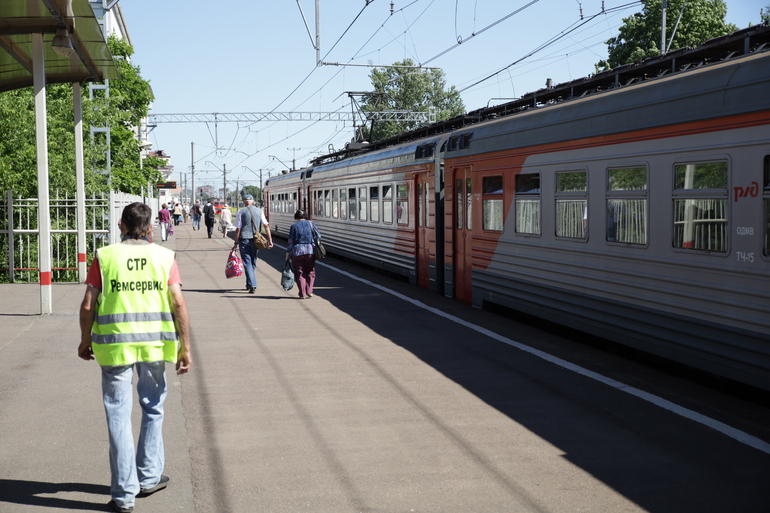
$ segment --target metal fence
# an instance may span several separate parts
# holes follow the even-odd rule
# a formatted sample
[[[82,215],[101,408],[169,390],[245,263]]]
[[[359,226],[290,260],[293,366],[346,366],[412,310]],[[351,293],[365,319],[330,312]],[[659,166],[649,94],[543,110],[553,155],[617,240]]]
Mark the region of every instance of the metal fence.
[[[14,198],[12,191],[7,191],[0,201],[0,283],[35,283],[39,282],[39,203],[37,198]],[[50,211],[51,233],[52,277],[52,282],[76,282],[81,281],[78,271],[78,248],[77,199],[68,195],[61,196],[56,194],[49,201]],[[144,202],[153,209],[153,219],[157,216],[157,201],[150,197],[113,192],[85,199],[85,214],[86,262],[90,263],[96,250],[104,246],[119,242],[120,234],[117,224],[124,206],[134,202]]]

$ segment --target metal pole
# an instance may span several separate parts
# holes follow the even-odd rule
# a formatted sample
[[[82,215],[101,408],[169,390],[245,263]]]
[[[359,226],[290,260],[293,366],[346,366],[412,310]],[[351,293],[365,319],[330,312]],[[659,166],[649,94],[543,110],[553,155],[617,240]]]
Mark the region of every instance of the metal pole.
[[[38,184],[38,227],[39,231],[38,248],[38,260],[39,270],[41,314],[52,314],[52,268],[50,210],[49,185],[48,150],[47,138],[45,66],[43,37],[42,33],[34,33],[32,37],[33,63],[33,75],[36,128],[36,149]]]
[[[321,57],[320,34],[320,0],[316,0],[315,4],[316,28],[316,42],[315,46],[316,52],[317,67],[320,67],[322,64]]]
[[[192,185],[192,203],[195,204],[196,200],[196,195],[195,197],[196,192],[195,188],[194,171],[195,167],[194,166],[194,142],[191,142],[191,171],[192,177],[191,181]]]
[[[86,225],[85,193],[84,176],[84,155],[83,132],[82,105],[81,86],[79,82],[73,82],[73,95],[75,142],[76,186],[77,237],[78,259],[78,274],[80,283],[84,283],[87,275]]]
[[[9,279],[10,283],[15,283],[15,249],[14,226],[13,193],[12,189],[7,190],[7,208],[8,230],[9,263]]]
[[[662,56],[665,52],[666,46],[666,18],[667,0],[662,0],[662,15],[661,24],[660,53]]]
[[[223,173],[224,171],[223,180],[223,201],[227,200],[226,199],[227,194],[226,189],[226,163],[223,163]]]

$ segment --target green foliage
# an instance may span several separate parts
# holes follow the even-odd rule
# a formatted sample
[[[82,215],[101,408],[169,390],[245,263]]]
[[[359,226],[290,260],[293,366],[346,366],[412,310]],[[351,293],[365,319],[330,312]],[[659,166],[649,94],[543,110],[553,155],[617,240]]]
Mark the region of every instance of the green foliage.
[[[109,189],[105,176],[93,172],[94,169],[106,169],[106,138],[100,133],[91,142],[88,126],[103,127],[110,124],[111,150],[112,189],[139,195],[142,188],[161,180],[161,174],[157,169],[166,163],[161,159],[149,158],[140,163],[140,146],[135,137],[135,128],[146,115],[153,97],[148,83],[139,75],[139,69],[127,60],[134,50],[122,40],[111,37],[108,43],[123,79],[110,81],[110,98],[97,94],[93,100],[89,100],[88,85],[82,86],[84,126],[85,174],[86,195]],[[24,88],[0,94],[0,193],[12,188],[16,197],[37,197],[37,168],[34,101],[33,88]],[[74,194],[76,188],[73,89],[71,84],[47,84],[46,91],[50,191]]]
[[[363,103],[363,110],[367,112],[386,111],[413,111],[428,112],[430,107],[435,107],[438,122],[462,114],[465,108],[459,93],[454,86],[447,89],[443,70],[416,71],[412,68],[385,68],[373,70],[370,75],[375,92],[380,93],[367,98]],[[369,140],[380,140],[418,127],[418,123],[412,121],[392,122],[377,122],[369,136]],[[413,60],[408,59],[393,64],[399,66],[414,66]]]
[[[241,197],[245,196],[246,195],[252,195],[255,199],[260,197],[259,191],[260,193],[260,191],[259,187],[252,185],[246,185],[241,189],[240,193]]]
[[[682,15],[670,46],[669,51],[681,48],[698,46],[709,39],[728,34],[739,29],[735,25],[724,23],[728,5],[723,0],[667,0],[666,45],[668,45],[681,11]],[[661,40],[662,0],[642,0],[643,10],[623,20],[618,36],[607,41],[608,49],[608,60],[597,63],[597,70],[604,70],[654,57],[662,53],[660,46]]]
[[[633,168],[622,168],[610,169],[608,172],[608,190],[614,191],[623,190],[645,190],[647,187],[647,169],[644,167],[635,167]]]
[[[760,11],[760,15],[762,22],[766,24],[770,24],[770,4],[768,4],[768,5],[761,9]]]

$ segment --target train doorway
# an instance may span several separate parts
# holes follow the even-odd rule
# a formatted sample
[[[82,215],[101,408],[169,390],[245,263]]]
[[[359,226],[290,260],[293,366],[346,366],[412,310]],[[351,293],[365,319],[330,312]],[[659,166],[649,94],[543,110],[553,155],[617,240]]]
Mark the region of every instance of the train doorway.
[[[429,172],[415,174],[416,179],[415,196],[416,213],[417,281],[419,287],[427,289],[431,289],[431,253],[433,260],[433,266],[437,265],[435,261],[435,250],[431,251],[431,247],[435,247],[435,213],[434,202],[431,192]]]
[[[454,276],[455,299],[462,301],[469,304],[472,302],[472,226],[472,180],[470,167],[456,170],[453,174],[454,209],[453,238],[453,255],[452,259]]]

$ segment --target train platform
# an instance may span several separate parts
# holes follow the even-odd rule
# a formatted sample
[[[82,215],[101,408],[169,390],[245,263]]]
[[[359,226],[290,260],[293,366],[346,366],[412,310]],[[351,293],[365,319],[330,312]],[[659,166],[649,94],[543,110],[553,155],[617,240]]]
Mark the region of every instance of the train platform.
[[[169,366],[169,389],[164,427],[168,489],[138,500],[134,512],[351,512],[628,512],[683,513],[766,512],[770,507],[770,412],[767,408],[536,329],[508,317],[476,309],[331,257],[318,264],[315,297],[305,301],[279,287],[286,241],[259,253],[257,294],[247,294],[244,277],[226,279],[224,269],[232,240],[218,232],[210,239],[186,223],[164,245],[176,251],[191,320],[193,363],[190,373],[177,377]],[[108,446],[97,363],[78,359],[78,314],[85,284],[56,284],[53,288],[53,315],[39,315],[39,286],[26,284],[1,284],[0,301],[0,513],[58,511],[105,511],[109,496]]]

